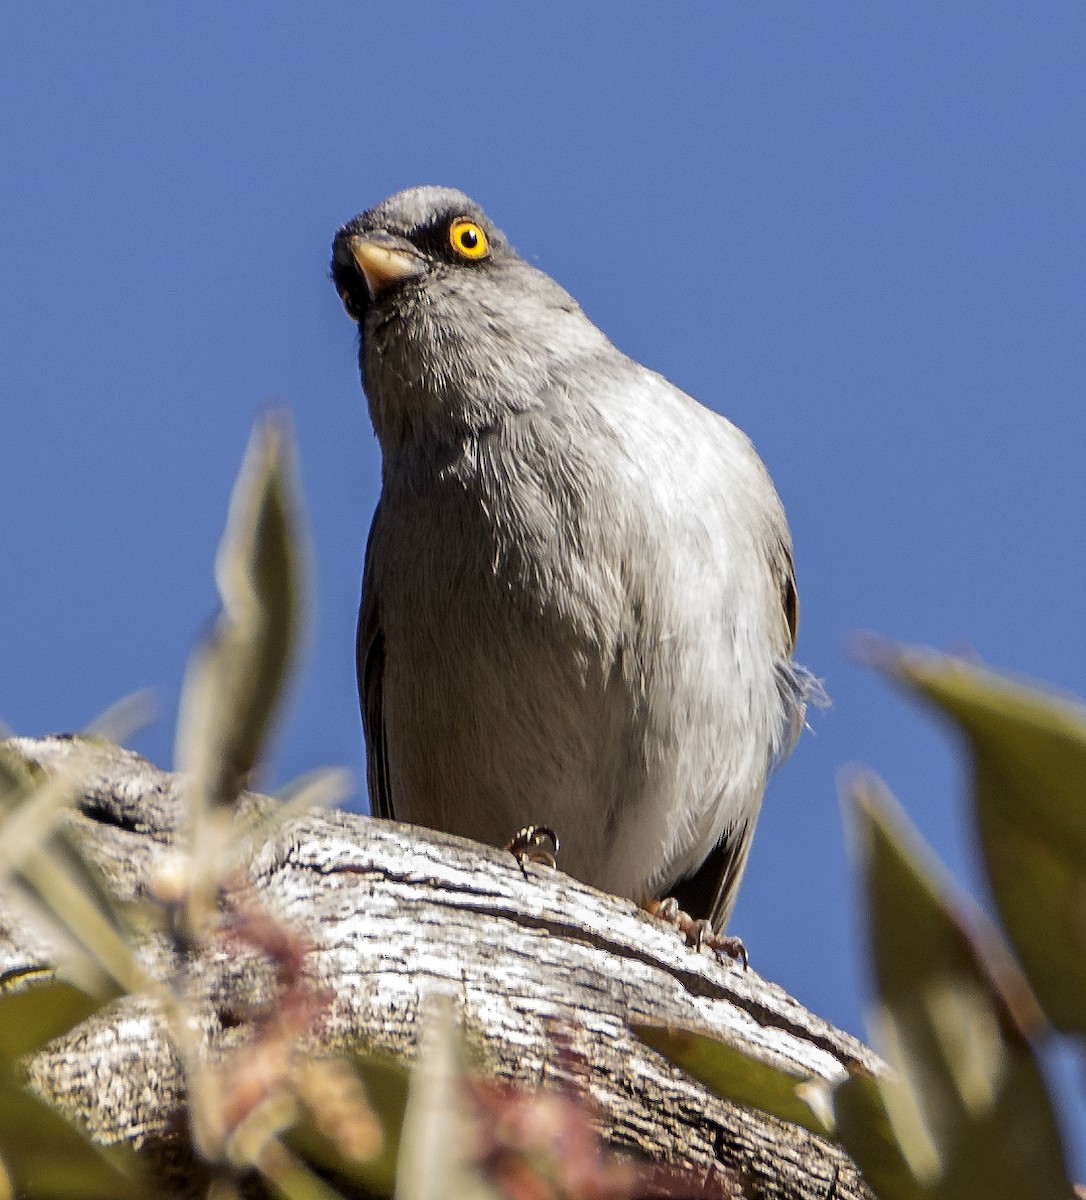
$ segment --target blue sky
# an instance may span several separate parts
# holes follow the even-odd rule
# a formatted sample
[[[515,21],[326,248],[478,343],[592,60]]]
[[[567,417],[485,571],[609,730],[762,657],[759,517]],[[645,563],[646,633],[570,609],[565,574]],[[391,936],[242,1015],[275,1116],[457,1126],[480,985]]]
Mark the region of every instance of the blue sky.
[[[185,654],[216,606],[210,568],[228,497],[254,415],[271,404],[292,413],[317,567],[314,629],[268,777],[273,783],[322,764],[364,765],[354,681],[353,640],[362,558],[380,467],[356,373],[355,335],[326,276],[330,239],[341,222],[403,185],[459,185],[481,202],[522,252],[561,281],[620,346],[745,428],[768,463],[791,516],[801,597],[800,658],[825,680],[833,701],[771,786],[734,924],[757,966],[827,1018],[859,1032],[864,976],[835,786],[841,768],[859,761],[878,768],[952,871],[975,889],[959,760],[942,732],[846,655],[856,630],[978,654],[987,662],[1086,695],[1082,631],[1086,329],[1086,7],[1079,3],[760,6],[727,2],[612,6],[559,3],[172,5],[143,2],[9,6],[0,24],[0,401],[4,433],[0,496],[0,718],[25,734],[77,728],[133,688],[156,688],[161,716],[133,745],[165,766]]]

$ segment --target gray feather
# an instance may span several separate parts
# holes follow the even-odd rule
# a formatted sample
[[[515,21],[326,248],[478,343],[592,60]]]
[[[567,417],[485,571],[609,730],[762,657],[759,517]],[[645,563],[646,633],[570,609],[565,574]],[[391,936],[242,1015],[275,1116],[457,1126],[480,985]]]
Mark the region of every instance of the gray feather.
[[[715,883],[700,888],[709,918],[721,928],[734,900],[769,769],[789,752],[803,724],[812,678],[792,662],[797,608],[788,526],[771,480],[747,438],[735,427],[617,350],[555,282],[518,257],[477,206],[459,192],[427,188],[401,193],[343,228],[334,247],[333,275],[361,330],[360,365],[383,460],[382,494],[368,541],[358,644],[359,677],[373,811],[500,845],[528,821],[552,826],[563,839],[562,868],[603,889],[637,897],[660,895],[707,864]],[[350,239],[377,231],[400,239],[426,258],[426,273],[371,296],[351,262]],[[490,255],[479,262],[458,261],[443,239],[457,216],[476,220],[490,237]]]

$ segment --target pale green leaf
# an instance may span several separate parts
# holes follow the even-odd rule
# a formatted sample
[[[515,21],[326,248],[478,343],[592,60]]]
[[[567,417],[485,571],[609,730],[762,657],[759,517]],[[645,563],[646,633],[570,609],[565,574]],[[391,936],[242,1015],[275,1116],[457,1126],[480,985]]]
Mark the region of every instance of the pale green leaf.
[[[265,1147],[256,1165],[265,1179],[283,1200],[342,1200],[342,1194],[310,1169],[309,1165],[297,1157],[279,1139],[273,1139]]]
[[[367,1101],[382,1131],[381,1145],[373,1155],[363,1158],[351,1156],[318,1126],[311,1113],[304,1109],[298,1122],[283,1139],[306,1162],[319,1167],[333,1179],[346,1181],[377,1195],[390,1195],[394,1190],[397,1160],[400,1150],[400,1137],[407,1100],[409,1077],[405,1067],[390,1060],[358,1053],[345,1053],[340,1059],[349,1064],[363,1084]]]
[[[146,983],[146,975],[127,938],[114,899],[98,873],[60,822],[83,794],[82,748],[79,739],[72,739],[72,753],[63,767],[46,773],[32,768],[9,749],[4,755],[2,771],[6,795],[0,818],[0,876],[13,876],[14,887],[28,897],[57,928],[64,947],[64,964],[70,975],[103,1000],[126,990],[137,990]]]
[[[1024,1036],[1010,995],[997,980],[991,952],[977,940],[983,921],[932,863],[885,790],[873,778],[854,782],[851,793],[857,852],[866,893],[871,945],[879,998],[874,1020],[877,1045],[903,1086],[883,1093],[890,1122],[904,1158],[919,1182],[942,1200],[1065,1200],[1070,1193],[1060,1135],[1032,1047]],[[994,931],[987,929],[983,938],[994,943]],[[998,959],[999,971],[1006,974],[1006,959]]]
[[[888,1112],[887,1098],[895,1111],[900,1111],[902,1085],[895,1080],[857,1072],[851,1074],[835,1087],[832,1101],[838,1141],[845,1147],[879,1200],[934,1200],[937,1193],[919,1183],[906,1161]]]
[[[791,1072],[754,1057],[745,1049],[699,1032],[653,1025],[639,1024],[632,1027],[637,1036],[702,1083],[717,1095],[746,1107],[758,1108],[782,1120],[797,1124],[823,1136],[832,1136],[832,1129],[806,1098],[809,1075]]]
[[[882,668],[949,717],[968,740],[973,768],[973,802],[984,860],[1000,919],[1050,1021],[1065,1031],[1086,1033],[1086,710],[1077,704],[1009,680],[973,664],[932,653],[888,651],[878,656]]]
[[[305,555],[291,439],[284,423],[265,418],[254,430],[231,500],[226,529],[216,557],[216,578],[223,609],[211,632],[194,654],[187,672],[181,704],[176,755],[179,768],[187,773],[201,804],[231,806],[258,758],[297,645],[303,602],[303,560]]]
[[[184,922],[190,938],[200,935],[214,911],[216,894],[236,853],[235,804],[259,758],[297,647],[303,604],[305,547],[289,432],[284,424],[265,418],[254,430],[231,500],[227,525],[216,559],[216,577],[223,607],[214,627],[190,658],[182,693],[175,758],[186,779],[187,830],[194,868]]]
[[[13,1183],[16,1195],[49,1197],[53,1200],[140,1200],[149,1194],[140,1176],[135,1155],[125,1148],[96,1146],[63,1118],[30,1093],[12,1083],[0,1080],[0,1158]]]
[[[101,1006],[101,1000],[63,980],[47,977],[17,990],[0,994],[0,1067],[10,1068],[16,1059],[35,1050],[87,1018]]]
[[[461,1086],[465,1069],[465,1051],[449,998],[437,995],[432,998],[421,1053],[412,1072],[401,1133],[396,1170],[396,1200],[481,1200],[485,1197],[500,1200],[491,1186],[468,1160],[472,1137],[471,1117],[466,1107]]]

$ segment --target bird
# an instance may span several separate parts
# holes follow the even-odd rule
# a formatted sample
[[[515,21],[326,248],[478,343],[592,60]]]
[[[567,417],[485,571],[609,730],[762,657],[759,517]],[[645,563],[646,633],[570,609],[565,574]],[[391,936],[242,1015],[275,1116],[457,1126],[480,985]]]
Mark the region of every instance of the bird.
[[[736,426],[618,349],[558,283],[520,255],[478,204],[454,188],[421,185],[397,193],[342,225],[333,239],[331,276],[347,313],[358,325],[360,375],[381,457],[381,488],[366,546],[357,640],[357,666],[371,813],[501,846],[518,827],[537,822],[563,837],[562,870],[598,889],[644,902],[669,896],[702,925],[722,934],[735,901],[769,772],[792,750],[821,684],[793,660],[799,609],[790,534],[781,500],[751,441]]]

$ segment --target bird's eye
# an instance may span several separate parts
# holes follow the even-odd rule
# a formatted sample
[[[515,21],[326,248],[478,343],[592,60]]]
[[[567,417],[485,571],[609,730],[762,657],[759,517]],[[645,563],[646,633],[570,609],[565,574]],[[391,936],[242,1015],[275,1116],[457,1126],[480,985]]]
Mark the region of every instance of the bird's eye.
[[[489,243],[486,233],[478,223],[467,219],[458,219],[451,224],[449,232],[450,241],[453,248],[460,256],[472,260],[478,260],[486,257],[489,253]]]

